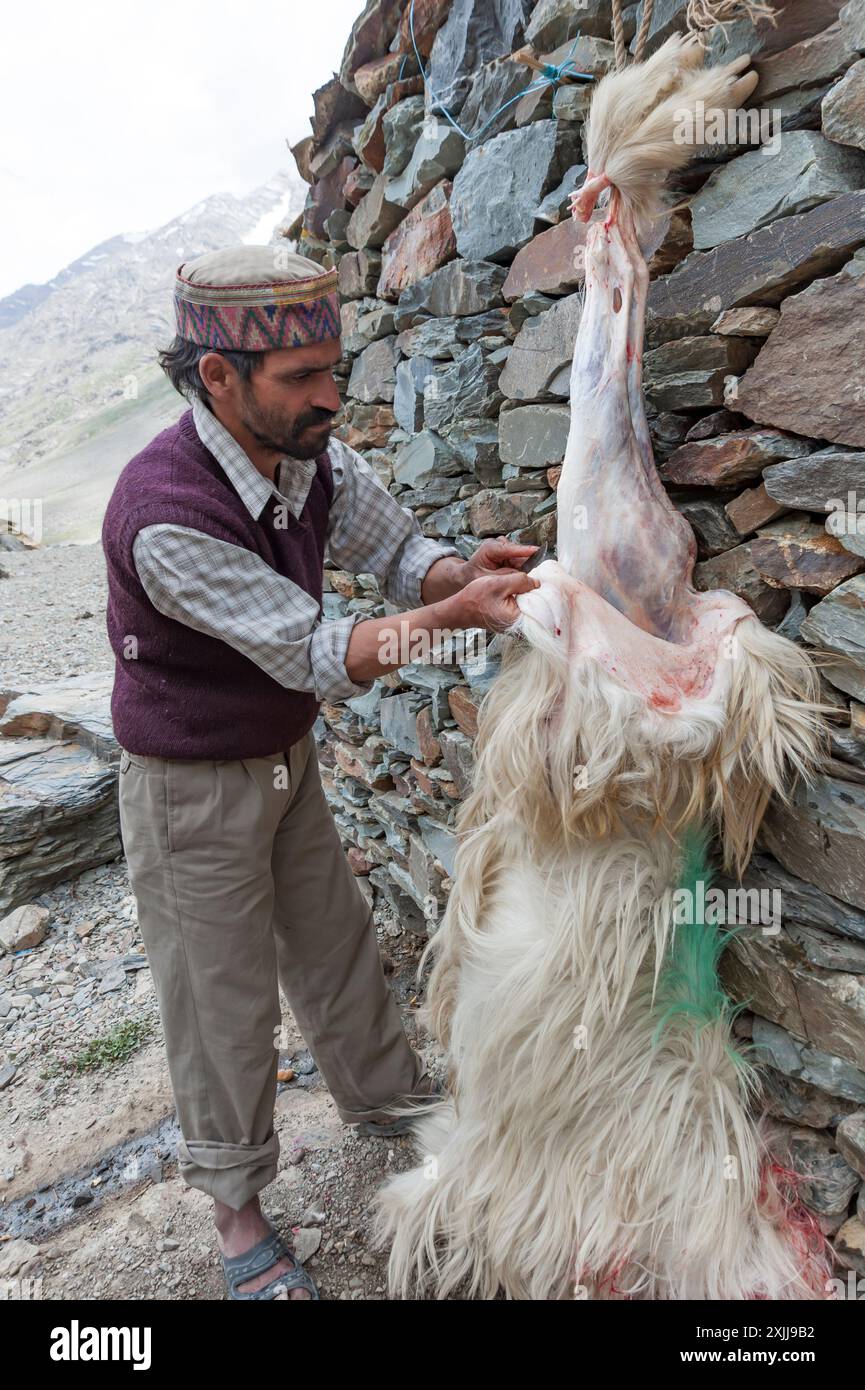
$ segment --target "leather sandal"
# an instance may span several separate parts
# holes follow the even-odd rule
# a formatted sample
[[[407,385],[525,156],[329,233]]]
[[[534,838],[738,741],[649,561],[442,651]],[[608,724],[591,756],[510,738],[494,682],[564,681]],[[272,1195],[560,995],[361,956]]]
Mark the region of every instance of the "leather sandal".
[[[311,1276],[296,1259],[277,1230],[271,1230],[270,1234],[247,1251],[235,1257],[221,1256],[223,1268],[229,1292],[229,1298],[233,1300],[274,1300],[281,1292],[288,1292],[295,1288],[304,1288],[309,1292],[311,1300],[320,1300],[320,1294]],[[238,1286],[270,1268],[282,1258],[289,1258],[295,1267],[289,1271],[279,1274],[258,1290],[240,1292]]]

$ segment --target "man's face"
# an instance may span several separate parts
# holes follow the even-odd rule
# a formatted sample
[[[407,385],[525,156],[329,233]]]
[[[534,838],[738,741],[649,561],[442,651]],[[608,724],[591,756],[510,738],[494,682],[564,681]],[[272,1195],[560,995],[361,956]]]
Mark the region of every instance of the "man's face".
[[[260,366],[245,383],[231,372],[230,408],[260,446],[301,459],[313,458],[327,448],[333,420],[341,405],[332,369],[341,360],[342,350],[339,338],[299,348],[273,350],[266,354]]]

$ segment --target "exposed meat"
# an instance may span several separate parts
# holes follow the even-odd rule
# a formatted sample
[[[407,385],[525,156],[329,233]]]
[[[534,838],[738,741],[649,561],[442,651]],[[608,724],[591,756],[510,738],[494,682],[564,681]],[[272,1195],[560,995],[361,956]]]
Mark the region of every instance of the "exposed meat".
[[[660,481],[653,456],[642,394],[642,369],[648,269],[638,244],[633,216],[614,189],[606,217],[590,225],[586,245],[586,298],[574,352],[570,381],[571,420],[564,463],[557,494],[558,562],[546,561],[534,571],[543,588],[518,597],[521,611],[570,644],[569,658],[589,655],[658,708],[677,709],[683,699],[709,694],[717,673],[720,642],[742,618],[754,616],[744,601],[729,593],[698,594],[690,583],[696,551],[692,529],[672,505]],[[588,207],[582,192],[573,196],[576,215]]]

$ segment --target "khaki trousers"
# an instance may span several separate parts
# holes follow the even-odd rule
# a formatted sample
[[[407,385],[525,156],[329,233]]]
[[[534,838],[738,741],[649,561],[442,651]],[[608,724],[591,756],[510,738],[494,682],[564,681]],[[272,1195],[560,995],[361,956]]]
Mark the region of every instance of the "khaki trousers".
[[[352,874],[321,784],[312,731],[283,754],[240,760],[178,760],[122,754],[118,776],[121,830],[143,938],[154,979],[164,1031],[168,1065],[182,1136],[179,1167],[186,1182],[237,1209],[276,1176],[279,1145],[273,1126],[280,1029],[279,983],[344,1123],[386,1118],[389,1108],[413,1093],[424,1071],[404,1032],[399,1011],[384,978],[371,911]]]

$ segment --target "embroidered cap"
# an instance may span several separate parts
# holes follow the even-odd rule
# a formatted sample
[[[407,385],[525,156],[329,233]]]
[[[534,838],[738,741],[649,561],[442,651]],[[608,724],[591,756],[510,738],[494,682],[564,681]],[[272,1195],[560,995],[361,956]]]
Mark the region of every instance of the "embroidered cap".
[[[341,328],[336,269],[324,270],[314,261],[276,245],[245,245],[208,253],[181,265],[176,272],[174,300],[177,335],[189,341],[218,349],[259,351],[302,346],[339,337]]]

